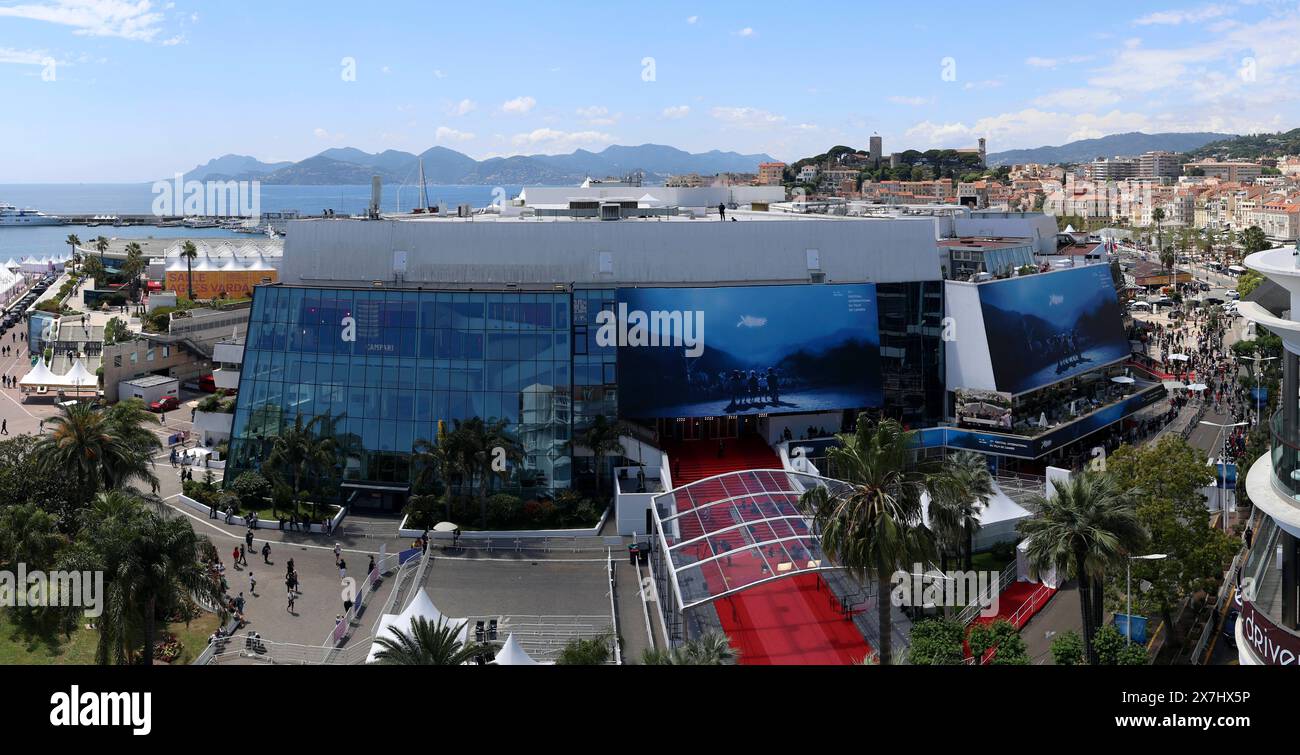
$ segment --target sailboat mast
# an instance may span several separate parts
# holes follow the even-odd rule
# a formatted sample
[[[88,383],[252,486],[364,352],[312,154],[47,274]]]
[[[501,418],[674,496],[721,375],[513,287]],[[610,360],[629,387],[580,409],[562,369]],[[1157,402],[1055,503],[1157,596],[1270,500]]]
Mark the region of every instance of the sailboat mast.
[[[424,170],[423,158],[420,158],[419,165],[420,199],[420,208],[425,209],[429,207],[427,196],[427,189]]]

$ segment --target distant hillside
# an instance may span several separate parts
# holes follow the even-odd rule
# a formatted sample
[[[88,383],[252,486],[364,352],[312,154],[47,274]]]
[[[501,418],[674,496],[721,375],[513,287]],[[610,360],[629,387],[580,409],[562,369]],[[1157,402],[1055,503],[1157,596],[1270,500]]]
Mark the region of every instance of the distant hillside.
[[[766,154],[747,155],[718,151],[694,154],[668,146],[648,144],[639,146],[611,146],[597,153],[581,149],[566,155],[535,155],[494,158],[482,161],[443,147],[435,147],[419,155],[392,150],[374,155],[354,148],[333,148],[298,163],[265,164],[248,157],[228,156],[195,168],[186,176],[196,180],[257,179],[268,185],[347,185],[368,184],[373,175],[379,175],[386,184],[404,184],[418,182],[420,157],[423,161],[427,183],[479,185],[518,184],[528,185],[578,183],[588,177],[620,176],[642,170],[648,183],[660,183],[672,175],[692,172],[707,175],[729,172],[756,172],[759,163],[773,160]]]
[[[1300,128],[1285,132],[1249,135],[1232,137],[1207,144],[1194,151],[1192,155],[1197,158],[1214,157],[1245,159],[1254,160],[1263,157],[1279,157],[1285,155],[1300,154]]]
[[[264,163],[250,156],[229,154],[218,158],[214,159],[189,171],[186,176],[195,180],[215,180],[226,179],[237,176],[263,176],[293,164],[288,162],[275,163],[271,164]]]
[[[1170,133],[1150,134],[1133,132],[1071,142],[1063,145],[1005,151],[988,155],[987,162],[990,167],[1029,163],[1052,163],[1059,164],[1088,162],[1099,157],[1134,156],[1150,151],[1190,152],[1215,141],[1238,138],[1230,134],[1210,133]]]

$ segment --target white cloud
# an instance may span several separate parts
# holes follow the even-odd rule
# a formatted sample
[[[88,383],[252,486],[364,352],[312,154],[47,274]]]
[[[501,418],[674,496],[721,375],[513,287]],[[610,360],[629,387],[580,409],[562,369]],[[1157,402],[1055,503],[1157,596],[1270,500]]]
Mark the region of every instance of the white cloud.
[[[457,116],[464,116],[477,109],[477,103],[470,99],[463,99],[451,108],[451,112]]]
[[[438,142],[453,141],[461,142],[473,140],[477,137],[474,133],[461,131],[449,127],[441,126],[436,130],[435,139]]]
[[[887,98],[889,102],[893,104],[917,107],[933,103],[933,98],[928,98],[916,96],[911,97],[905,96],[891,96]]]
[[[698,21],[699,17],[694,15],[687,17],[686,22],[688,24],[694,24]]]
[[[1154,12],[1134,20],[1134,25],[1180,25],[1186,23],[1196,23],[1222,17],[1228,14],[1229,9],[1221,5],[1211,5],[1192,10],[1177,10]]]
[[[963,89],[969,91],[974,91],[998,88],[1004,85],[1004,81],[996,79],[983,80],[963,83]]]
[[[755,30],[751,27],[745,27],[734,33],[737,35],[743,37],[751,37],[755,35]]]
[[[74,28],[74,34],[85,36],[116,37],[138,41],[153,41],[162,31],[163,14],[154,10],[153,5],[149,0],[130,1],[126,0],[49,0],[24,4],[0,6],[0,16],[46,22]]]
[[[575,113],[584,119],[587,125],[599,127],[606,127],[616,124],[622,117],[622,113],[617,113],[611,114],[606,107],[593,105],[593,106],[578,108]]]
[[[511,138],[512,143],[518,146],[540,146],[554,148],[566,148],[570,149],[581,146],[612,143],[615,139],[612,135],[596,131],[585,131],[569,132],[547,128],[540,128],[531,132],[518,134]]]
[[[9,48],[0,48],[0,64],[31,65],[44,65],[49,57],[44,50],[20,50]]]
[[[1054,91],[1036,98],[1032,101],[1037,107],[1046,108],[1060,108],[1084,110],[1110,106],[1117,104],[1121,99],[1116,93],[1103,89],[1081,88],[1070,88]]]
[[[503,103],[502,110],[507,113],[516,114],[523,114],[532,110],[536,105],[536,99],[530,96],[521,96]]]
[[[760,128],[781,125],[786,121],[785,117],[760,109],[749,107],[714,107],[711,112],[712,117],[723,122],[734,126],[748,128]]]
[[[921,142],[921,146],[927,148],[972,146],[977,138],[986,136],[997,149],[1065,143],[1082,139],[1097,138],[1104,135],[1134,131],[1151,132],[1155,127],[1153,119],[1148,114],[1115,110],[1105,113],[1067,113],[1029,108],[978,119],[972,125],[963,122],[941,123],[923,121],[914,125],[905,132],[905,136]],[[1163,128],[1162,130],[1193,130],[1185,129]]]
[[[333,133],[322,127],[318,127],[313,130],[314,135],[318,140],[330,142],[340,142],[346,138],[346,134],[337,133]]]
[[[684,118],[690,114],[691,110],[690,105],[679,105],[665,108],[662,112],[662,117],[667,119],[674,120]]]
[[[1031,67],[1053,69],[1065,64],[1075,65],[1087,62],[1093,59],[1093,56],[1087,55],[1080,55],[1063,58],[1050,58],[1034,56],[1026,58],[1025,64]]]

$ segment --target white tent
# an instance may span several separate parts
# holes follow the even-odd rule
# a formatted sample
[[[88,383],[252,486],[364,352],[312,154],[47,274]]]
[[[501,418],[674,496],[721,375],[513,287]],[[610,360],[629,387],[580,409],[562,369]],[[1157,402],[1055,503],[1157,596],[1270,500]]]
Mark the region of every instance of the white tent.
[[[88,371],[81,360],[78,359],[68,373],[62,377],[63,384],[76,387],[79,391],[89,389],[96,392],[98,388],[98,380],[96,376]]]
[[[466,643],[468,636],[468,622],[464,619],[453,619],[445,617],[435,606],[425,590],[421,588],[400,615],[386,614],[380,618],[375,634],[376,639],[387,636],[396,639],[396,631],[410,632],[411,622],[417,618],[423,618],[434,624],[443,621],[450,626],[460,626],[456,638],[462,643]],[[367,657],[367,663],[373,663],[382,646],[374,642]]]
[[[1028,537],[1017,546],[1016,556],[1017,566],[1017,580],[1036,583],[1040,582],[1050,588],[1055,589],[1059,586],[1058,576],[1054,567],[1044,571],[1037,570],[1030,564],[1027,553],[1030,539]]]
[[[20,386],[25,390],[29,388],[37,389],[53,386],[57,388],[62,385],[62,378],[51,371],[43,360],[39,360],[35,367],[25,376],[20,381]]]
[[[993,494],[979,513],[980,528],[974,535],[972,548],[976,551],[985,550],[1000,542],[1013,542],[1017,539],[1016,526],[1019,522],[1030,517],[1030,513],[1007,495],[996,482],[993,482]],[[930,499],[928,494],[922,494],[923,522],[929,527],[929,515]]]
[[[501,649],[496,654],[495,665],[502,666],[518,666],[547,665],[536,660],[527,654],[511,634]]]

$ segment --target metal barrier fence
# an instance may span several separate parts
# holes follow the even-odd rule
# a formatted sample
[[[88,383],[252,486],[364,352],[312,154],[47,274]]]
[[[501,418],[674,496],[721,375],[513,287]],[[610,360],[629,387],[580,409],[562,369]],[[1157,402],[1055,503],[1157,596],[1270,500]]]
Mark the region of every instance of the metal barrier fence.
[[[960,612],[957,617],[957,621],[964,625],[969,624],[981,613],[983,606],[989,605],[1018,578],[1017,562],[1013,561],[999,573],[999,579],[996,585],[991,585]]]

